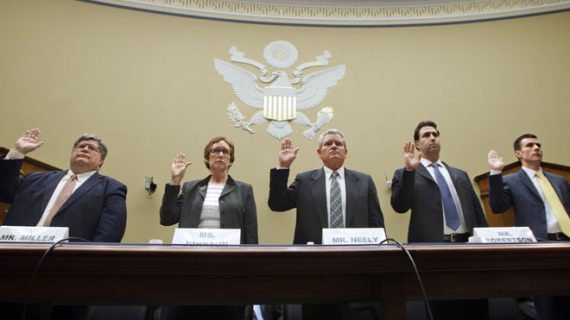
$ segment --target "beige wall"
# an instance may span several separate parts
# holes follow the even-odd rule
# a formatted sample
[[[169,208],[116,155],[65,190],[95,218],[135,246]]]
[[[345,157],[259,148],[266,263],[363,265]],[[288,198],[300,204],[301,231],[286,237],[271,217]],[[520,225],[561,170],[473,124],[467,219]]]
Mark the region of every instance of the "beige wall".
[[[472,177],[486,171],[486,152],[495,147],[509,162],[514,160],[510,142],[521,132],[535,132],[543,142],[547,161],[569,165],[570,152],[567,122],[570,115],[570,12],[490,22],[435,26],[396,28],[329,28],[276,26],[203,20],[156,14],[67,0],[51,1],[0,1],[0,145],[9,147],[24,129],[31,127],[41,127],[46,144],[30,156],[66,169],[71,142],[82,132],[95,132],[106,140],[111,152],[101,173],[117,178],[128,185],[128,226],[124,242],[145,242],[154,237],[170,241],[173,228],[159,225],[158,213],[164,183],[169,179],[169,164],[178,151],[186,152],[194,163],[187,174],[187,179],[203,178],[207,172],[201,161],[202,147],[214,135],[225,135],[235,142],[237,149],[236,162],[231,172],[234,177],[255,185],[261,243],[291,243],[294,224],[294,213],[272,213],[267,206],[269,168],[277,165],[278,141],[266,134],[262,125],[254,136],[232,127],[226,119],[225,108],[231,101],[238,101],[230,88],[213,69],[213,58],[227,59],[229,46],[235,45],[250,57],[263,61],[262,49],[273,40],[288,40],[300,50],[299,62],[311,60],[326,48],[333,54],[331,65],[347,64],[347,75],[329,94],[321,105],[335,108],[335,118],[326,126],[341,128],[348,135],[349,156],[347,167],[369,173],[375,178],[389,235],[405,241],[409,214],[397,216],[391,208],[384,178],[403,165],[401,154],[402,143],[410,139],[417,121],[430,118],[438,122],[442,133],[443,160],[468,172]],[[321,166],[315,155],[315,142],[301,137],[302,128],[295,126],[293,138],[301,150],[291,174]],[[160,188],[150,198],[143,189],[145,175],[153,175]],[[238,102],[242,111],[249,117],[252,110]],[[306,112],[313,120],[316,111]]]

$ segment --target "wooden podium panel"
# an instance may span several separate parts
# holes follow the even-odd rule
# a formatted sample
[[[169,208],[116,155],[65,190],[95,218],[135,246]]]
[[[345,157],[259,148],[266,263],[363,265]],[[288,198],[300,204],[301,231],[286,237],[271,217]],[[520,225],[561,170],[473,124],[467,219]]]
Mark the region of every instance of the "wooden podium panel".
[[[37,160],[32,158],[26,157],[23,164],[21,168],[20,175],[23,176],[28,173],[40,171],[57,171],[61,169]],[[9,204],[4,203],[0,201],[0,225],[2,224],[9,208]],[[10,150],[3,147],[0,147],[0,158],[4,157]]]
[[[483,203],[487,219],[490,227],[504,227],[515,226],[515,220],[514,213],[512,208],[501,214],[494,214],[489,203],[489,172],[486,172],[475,177],[474,180],[478,185],[480,192],[480,197]],[[566,178],[566,180],[570,182],[570,167],[546,162],[542,162],[541,165],[544,171],[562,176]],[[503,171],[503,175],[515,173],[521,169],[521,162],[515,162],[506,165]]]
[[[421,298],[419,286],[407,255],[397,246],[272,246],[196,247],[161,245],[134,245],[65,244],[53,250],[41,267],[30,295],[31,301],[70,304],[95,304],[172,305],[193,304],[208,305],[294,303],[335,303],[357,301],[383,301],[384,319],[406,320],[406,300]],[[545,242],[534,244],[493,245],[489,244],[439,244],[406,246],[415,260],[430,299],[452,299],[546,295],[569,295],[570,289],[570,243],[558,242]],[[3,273],[0,300],[22,301],[28,292],[31,274],[48,245],[0,243],[0,263]]]

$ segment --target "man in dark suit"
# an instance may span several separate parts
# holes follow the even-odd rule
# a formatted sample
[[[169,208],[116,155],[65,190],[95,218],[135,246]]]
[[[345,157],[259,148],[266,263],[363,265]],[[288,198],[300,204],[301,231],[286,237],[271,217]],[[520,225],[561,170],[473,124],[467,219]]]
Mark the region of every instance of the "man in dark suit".
[[[275,211],[285,211],[296,208],[296,224],[293,244],[304,244],[311,242],[318,244],[322,243],[322,228],[341,228],[346,227],[353,228],[384,227],[383,217],[380,206],[375,185],[371,177],[366,174],[344,168],[344,163],[347,153],[347,148],[345,136],[340,130],[332,129],[325,132],[320,136],[317,154],[323,163],[324,168],[314,170],[298,174],[292,184],[287,188],[289,169],[295,159],[299,149],[293,147],[291,139],[286,139],[282,142],[279,157],[279,168],[272,169],[270,175],[270,191],[268,203],[270,208]],[[349,305],[328,304],[330,305],[302,305],[303,319],[340,319],[343,311]]]
[[[69,235],[95,242],[120,242],[126,228],[126,186],[114,179],[101,175],[97,172],[102,165],[108,150],[101,140],[92,135],[83,135],[74,144],[70,159],[70,169],[66,171],[38,172],[26,175],[21,182],[18,178],[24,155],[44,144],[39,141],[40,133],[39,128],[27,131],[16,143],[5,158],[0,160],[0,182],[3,186],[0,201],[12,203],[4,222],[5,225],[31,226],[56,226],[69,227]],[[73,175],[77,179],[69,197],[61,204],[56,212],[49,212],[57,205],[56,201],[66,183]]]
[[[408,242],[441,242],[445,241],[458,242],[466,242],[474,227],[483,227],[488,225],[481,206],[470,180],[466,172],[448,165],[440,160],[440,152],[441,148],[439,132],[435,123],[431,121],[424,121],[419,123],[414,132],[414,145],[410,141],[404,145],[404,157],[405,167],[396,171],[392,183],[391,205],[396,212],[404,213],[411,209],[411,214],[408,235]],[[455,207],[455,212],[459,218],[459,224],[450,227],[446,220],[448,216],[444,214],[443,194],[436,178],[434,165],[444,178]],[[421,152],[418,158],[414,155],[414,147]]]
[[[83,135],[74,143],[70,159],[70,169],[66,171],[38,172],[28,174],[20,182],[19,173],[25,155],[41,146],[40,129],[27,130],[16,142],[14,147],[0,162],[0,201],[12,204],[4,221],[4,225],[25,226],[46,226],[69,227],[69,237],[76,237],[95,242],[121,242],[126,226],[126,205],[125,201],[127,190],[126,186],[114,179],[101,175],[97,172],[101,166],[107,154],[107,149],[102,140],[93,135]],[[52,313],[52,319],[64,318],[69,319],[80,318],[84,308],[70,307],[55,307]],[[45,315],[44,305],[37,314]],[[9,312],[7,307],[2,306],[0,312]],[[0,318],[7,319],[11,316],[0,314]],[[18,305],[16,313],[20,312]]]
[[[541,164],[543,155],[541,144],[536,135],[532,134],[523,134],[514,141],[514,151],[522,166],[521,170],[513,174],[502,176],[504,165],[502,158],[493,150],[489,151],[488,160],[490,169],[489,185],[490,189],[489,194],[490,204],[494,213],[501,213],[513,206],[516,226],[528,226],[538,240],[568,241],[570,234],[570,187],[564,177],[542,171]],[[540,319],[570,319],[570,296],[562,297],[535,297],[536,308]]]
[[[466,242],[474,227],[483,227],[488,225],[484,213],[468,176],[465,171],[452,167],[441,161],[440,156],[440,134],[436,124],[432,121],[422,121],[417,126],[414,132],[414,143],[409,142],[404,145],[403,150],[405,168],[396,170],[392,182],[391,204],[394,210],[399,213],[404,213],[411,209],[411,214],[408,233],[408,242]],[[487,300],[455,301],[431,302],[435,319],[483,319],[488,318]],[[420,151],[419,157],[414,156],[414,148]]]
[[[271,210],[281,212],[296,208],[297,215],[294,239],[294,244],[304,244],[311,242],[318,244],[322,243],[322,229],[332,227],[332,222],[330,218],[330,190],[333,172],[338,173],[337,181],[339,181],[342,206],[342,217],[338,227],[358,228],[379,227],[384,227],[383,217],[380,206],[375,185],[372,179],[369,175],[356,171],[345,169],[344,162],[348,151],[344,135],[340,130],[332,129],[323,133],[320,137],[317,153],[325,168],[304,172],[297,175],[294,182],[287,188],[287,182],[291,165],[295,159],[299,149],[293,147],[292,140],[288,138],[283,141],[279,155],[279,168],[272,169],[270,173],[270,190],[268,203]]]
[[[569,235],[564,232],[553,210],[545,200],[544,193],[540,184],[538,174],[541,172],[555,190],[566,217],[570,211],[570,188],[568,182],[561,176],[545,172],[540,168],[543,154],[540,142],[534,134],[525,134],[516,139],[514,143],[514,151],[522,166],[521,170],[516,173],[505,176],[501,175],[504,165],[502,158],[493,149],[489,153],[489,165],[491,170],[489,179],[490,187],[490,204],[494,213],[502,213],[514,206],[515,220],[517,226],[528,226],[537,238],[543,240],[568,240]]]

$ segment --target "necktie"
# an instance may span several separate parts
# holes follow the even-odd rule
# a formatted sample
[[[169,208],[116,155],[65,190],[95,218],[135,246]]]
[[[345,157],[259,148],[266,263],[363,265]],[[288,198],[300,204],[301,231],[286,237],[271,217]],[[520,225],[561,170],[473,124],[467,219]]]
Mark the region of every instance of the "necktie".
[[[556,218],[563,232],[568,236],[570,236],[570,219],[556,192],[551,184],[543,174],[542,172],[538,171],[536,173],[537,182],[538,181],[544,194],[545,200],[551,210],[553,214]]]
[[[331,180],[330,193],[329,206],[330,210],[329,225],[330,228],[344,228],[344,223],[342,209],[342,202],[340,188],[337,178],[339,173],[335,171],[331,174],[332,182]]]
[[[460,221],[456,206],[453,200],[449,186],[439,170],[438,164],[434,163],[430,165],[433,167],[437,183],[440,190],[442,200],[444,209],[444,213],[446,221],[447,226],[456,231],[460,225]]]
[[[69,179],[64,185],[54,204],[44,222],[43,226],[50,226],[52,220],[56,213],[70,196],[73,191],[77,181],[77,175],[72,175]]]

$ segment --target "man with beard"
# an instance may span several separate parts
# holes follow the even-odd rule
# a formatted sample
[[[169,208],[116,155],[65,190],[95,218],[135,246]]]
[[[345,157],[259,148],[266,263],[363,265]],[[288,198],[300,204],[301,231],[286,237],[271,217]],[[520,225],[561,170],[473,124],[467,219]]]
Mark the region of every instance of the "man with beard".
[[[472,233],[474,227],[483,227],[488,225],[482,208],[468,176],[465,171],[452,167],[441,161],[440,156],[440,133],[434,121],[422,121],[417,126],[414,132],[414,143],[409,142],[404,144],[403,153],[405,167],[396,171],[392,181],[392,189],[391,204],[394,210],[399,213],[404,213],[411,209],[411,214],[408,233],[408,242],[412,243],[421,242],[467,242],[468,238]],[[459,300],[455,301],[430,301],[435,319],[488,319],[488,313],[487,300]],[[417,158],[414,154],[414,148],[421,152]]]

